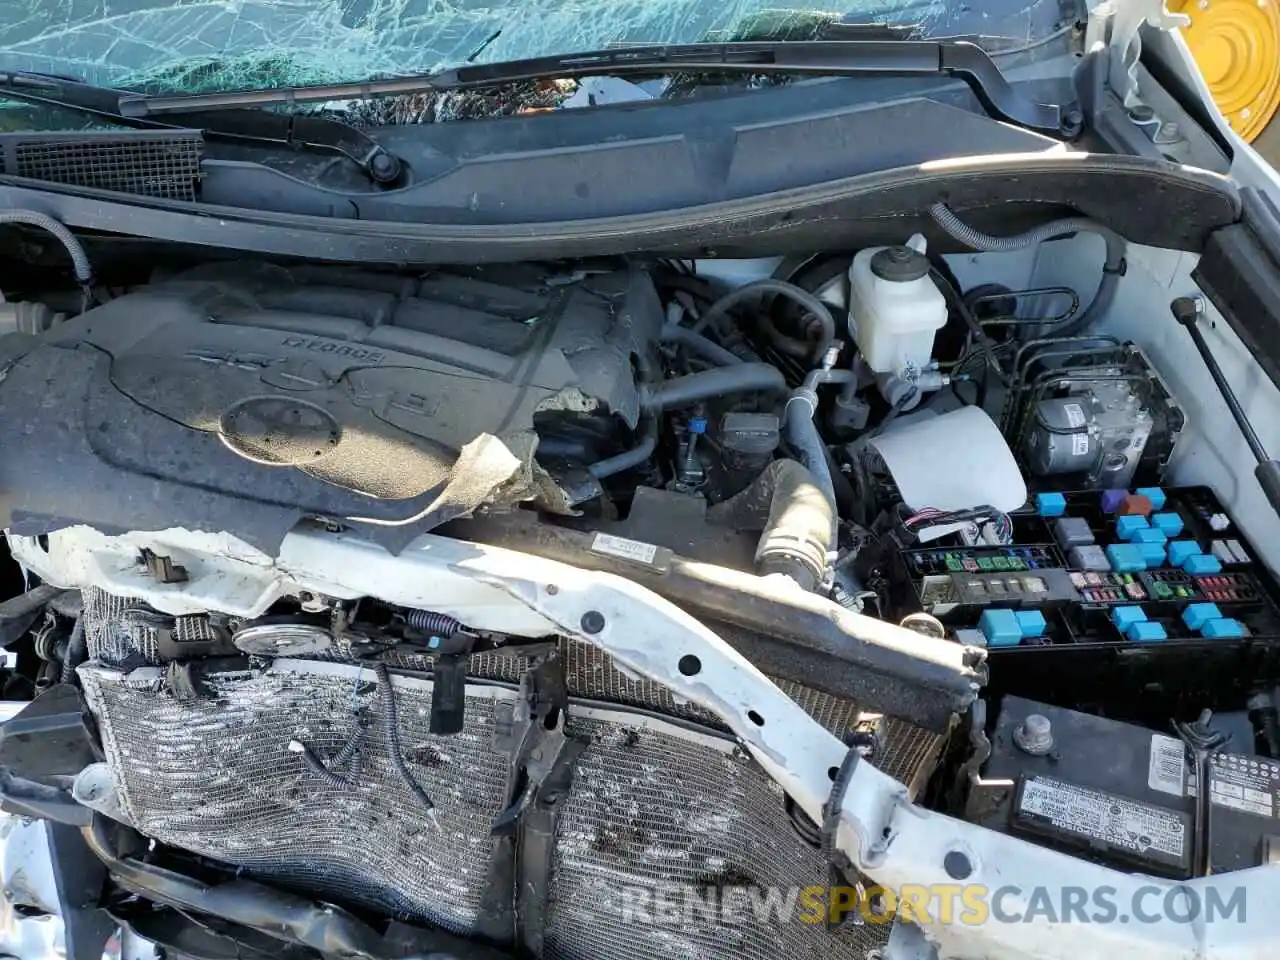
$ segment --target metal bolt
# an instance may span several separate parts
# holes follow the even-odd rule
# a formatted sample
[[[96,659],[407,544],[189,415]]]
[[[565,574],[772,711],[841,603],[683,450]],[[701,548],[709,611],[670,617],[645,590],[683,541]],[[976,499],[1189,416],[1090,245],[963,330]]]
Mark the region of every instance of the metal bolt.
[[[605,618],[599,611],[589,610],[582,617],[580,622],[582,630],[588,634],[598,634],[604,629],[606,622]]]
[[[553,596],[559,594],[559,589],[557,585],[553,584],[548,584],[546,587],[547,594]]]
[[[1242,119],[1247,120],[1251,115],[1251,109],[1247,107],[1242,109],[1240,115]]]
[[[1154,138],[1154,142],[1159,145],[1165,145],[1176,143],[1181,137],[1178,125],[1175,121],[1167,121],[1162,123]]]
[[[1209,8],[1209,4],[1208,0],[1199,0],[1197,6],[1200,11],[1204,11]]]
[[[398,159],[387,153],[381,152],[374,155],[370,161],[370,171],[374,178],[381,182],[388,182],[395,179],[399,175],[400,165]]]
[[[1013,738],[1017,747],[1027,754],[1034,756],[1043,756],[1049,753],[1054,747],[1051,724],[1048,718],[1039,714],[1031,714],[1026,717],[1021,725],[1015,730]]]
[[[946,627],[935,617],[927,613],[919,612],[910,614],[901,620],[899,626],[925,636],[941,639],[946,639]]]

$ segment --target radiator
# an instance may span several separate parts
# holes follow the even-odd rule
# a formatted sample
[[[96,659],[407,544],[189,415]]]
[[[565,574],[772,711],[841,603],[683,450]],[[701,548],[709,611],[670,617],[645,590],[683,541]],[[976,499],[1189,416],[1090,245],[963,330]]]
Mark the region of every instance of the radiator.
[[[504,806],[510,757],[494,740],[509,724],[523,657],[488,653],[472,658],[463,733],[445,738],[428,733],[432,684],[411,657],[394,676],[402,756],[437,805],[438,830],[392,768],[379,722],[374,673],[342,659],[281,660],[204,677],[205,696],[179,698],[168,691],[143,619],[123,615],[130,603],[87,590],[84,602],[92,660],[79,671],[126,818],[147,837],[233,865],[247,874],[316,895],[466,934],[476,931],[493,847],[489,826]],[[593,646],[561,642],[572,697],[565,732],[586,742],[558,821],[545,931],[545,957],[581,960],[864,958],[887,940],[887,925],[801,923],[795,890],[831,882],[825,857],[796,834],[779,788],[712,718],[655,685],[620,672]],[[830,730],[843,734],[856,724],[877,726],[883,748],[876,764],[908,783],[922,784],[940,750],[940,737],[899,721],[867,715],[853,704],[795,685],[783,688]],[[360,711],[373,718],[365,733],[360,773],[348,787],[329,784],[308,769],[289,741],[303,741],[322,757],[333,757],[348,742]],[[747,910],[669,909],[680,890],[700,891],[711,905],[728,888],[779,892],[778,910],[794,912],[789,921]],[[649,911],[649,893],[668,904],[667,912]]]

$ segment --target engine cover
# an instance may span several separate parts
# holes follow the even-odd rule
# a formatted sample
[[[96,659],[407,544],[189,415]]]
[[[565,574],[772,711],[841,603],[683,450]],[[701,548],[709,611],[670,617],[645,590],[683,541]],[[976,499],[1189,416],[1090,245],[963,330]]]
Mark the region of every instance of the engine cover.
[[[638,271],[567,280],[514,267],[482,276],[433,275],[421,280],[336,269],[218,263],[122,296],[38,338],[15,335],[0,341],[0,401],[6,413],[0,420],[0,525],[29,536],[81,522],[105,530],[157,530],[172,526],[232,533],[269,552],[301,516],[364,520],[393,549],[430,527],[489,503],[509,504],[535,496],[534,414],[612,413],[634,427],[641,411],[632,358],[651,350],[661,328],[662,309],[648,276]]]

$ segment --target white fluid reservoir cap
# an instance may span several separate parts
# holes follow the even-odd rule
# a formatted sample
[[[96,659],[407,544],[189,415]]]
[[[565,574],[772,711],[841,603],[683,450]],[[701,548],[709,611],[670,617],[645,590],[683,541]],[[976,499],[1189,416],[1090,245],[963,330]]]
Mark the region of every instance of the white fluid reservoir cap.
[[[872,440],[871,444],[883,460],[906,505],[913,509],[928,507],[946,511],[964,510],[986,504],[1006,513],[1021,507],[1028,499],[1025,481],[1010,449],[995,423],[979,408],[970,406],[900,426]]]

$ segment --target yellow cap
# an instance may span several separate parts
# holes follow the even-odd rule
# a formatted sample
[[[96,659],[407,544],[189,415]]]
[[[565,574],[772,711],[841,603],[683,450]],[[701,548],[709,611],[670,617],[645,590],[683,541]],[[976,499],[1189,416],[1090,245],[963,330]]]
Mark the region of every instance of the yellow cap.
[[[1280,106],[1280,0],[1172,0],[1168,4],[1169,11],[1189,15],[1191,23],[1183,32],[1189,48],[1208,85],[1217,106],[1233,130],[1246,141],[1251,141],[1261,133]]]

